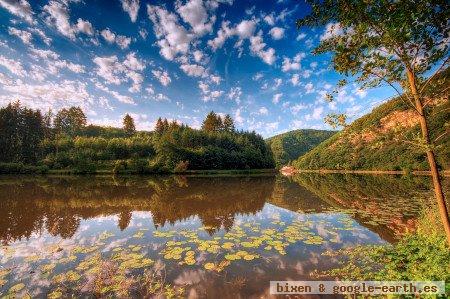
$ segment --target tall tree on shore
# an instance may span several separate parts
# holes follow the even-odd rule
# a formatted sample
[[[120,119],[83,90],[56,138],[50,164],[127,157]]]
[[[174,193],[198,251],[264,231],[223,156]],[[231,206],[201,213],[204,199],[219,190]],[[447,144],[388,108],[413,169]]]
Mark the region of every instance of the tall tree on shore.
[[[228,114],[226,114],[223,120],[223,127],[224,131],[231,132],[235,131],[235,127],[234,122],[230,115]]]
[[[128,113],[124,116],[123,121],[123,128],[127,134],[132,135],[135,133],[136,129],[134,121],[134,120]]]
[[[83,111],[80,107],[71,107],[68,109],[64,108],[57,113],[54,120],[54,126],[58,133],[62,133],[66,134],[70,136],[74,136],[80,133],[82,129],[86,126],[87,119]]]
[[[218,115],[213,111],[211,111],[206,117],[202,124],[202,130],[212,132],[219,131],[222,127],[222,121],[219,115]]]
[[[44,137],[44,121],[41,113],[39,110],[35,110],[21,106],[19,101],[0,109],[0,161],[5,162],[21,162],[31,164],[33,164],[37,162],[41,155],[41,142]]]
[[[356,77],[356,81],[364,88],[375,87],[384,83],[395,89],[398,94],[418,115],[422,137],[415,147],[423,150],[427,157],[432,176],[435,193],[442,223],[450,246],[450,221],[435,157],[433,142],[428,127],[428,110],[433,98],[440,95],[430,93],[430,91],[439,90],[438,74],[449,65],[449,26],[450,6],[446,0],[427,0],[405,1],[383,0],[378,1],[318,0],[309,0],[313,12],[297,22],[297,26],[326,26],[326,31],[314,53],[319,54],[332,52],[334,69],[340,73]],[[328,119],[333,124],[342,124],[343,116],[336,114]],[[328,100],[333,101],[333,94],[328,94]],[[345,81],[341,81],[340,87],[345,85]],[[432,69],[432,75],[427,74]]]

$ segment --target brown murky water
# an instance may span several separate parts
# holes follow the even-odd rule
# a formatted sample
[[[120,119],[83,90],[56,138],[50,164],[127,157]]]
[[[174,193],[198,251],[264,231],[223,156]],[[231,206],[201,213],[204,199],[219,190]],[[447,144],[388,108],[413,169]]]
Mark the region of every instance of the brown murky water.
[[[392,243],[405,231],[414,228],[414,220],[429,196],[430,183],[428,178],[403,178],[391,176],[303,175],[291,178],[266,176],[165,176],[114,178],[108,177],[0,177],[0,295],[41,297],[94,296],[163,296],[227,298],[268,296],[269,280],[309,280],[313,272],[328,269],[337,263],[336,258],[322,253],[356,245]]]

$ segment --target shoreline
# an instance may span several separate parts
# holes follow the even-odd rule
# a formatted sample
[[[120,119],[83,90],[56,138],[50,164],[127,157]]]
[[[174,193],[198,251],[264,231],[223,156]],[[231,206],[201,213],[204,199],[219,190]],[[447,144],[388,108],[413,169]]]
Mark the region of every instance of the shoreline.
[[[289,175],[297,174],[302,173],[309,173],[332,174],[360,174],[383,175],[387,174],[390,175],[404,175],[411,174],[421,176],[430,176],[432,172],[421,170],[423,171],[417,170],[409,172],[405,171],[383,170],[343,170],[321,169],[314,170],[302,169],[295,169],[284,172]],[[444,170],[439,172],[443,176],[447,177],[450,176],[450,170]]]

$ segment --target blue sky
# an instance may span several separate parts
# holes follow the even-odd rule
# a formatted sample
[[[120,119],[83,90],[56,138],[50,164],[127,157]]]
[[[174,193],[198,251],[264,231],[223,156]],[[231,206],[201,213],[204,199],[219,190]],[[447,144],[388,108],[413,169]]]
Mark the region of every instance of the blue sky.
[[[295,28],[295,20],[305,15],[309,8],[302,1],[284,0],[273,1],[193,0],[168,1],[120,0],[83,1],[77,0],[0,0],[0,106],[19,99],[25,105],[44,110],[51,108],[54,112],[62,107],[81,106],[87,114],[89,123],[121,127],[123,114],[130,113],[135,119],[138,129],[151,130],[159,116],[177,120],[198,128],[206,114],[212,110],[222,114],[229,113],[235,120],[237,128],[255,131],[266,137],[290,130],[302,128],[329,128],[322,120],[329,112],[345,112],[352,119],[366,113],[394,93],[388,89],[361,90],[353,83],[340,90],[336,101],[330,104],[324,100],[325,93],[333,88],[341,77],[330,68],[330,55],[315,56],[310,52],[321,40],[336,32],[337,28],[330,25],[323,28]]]

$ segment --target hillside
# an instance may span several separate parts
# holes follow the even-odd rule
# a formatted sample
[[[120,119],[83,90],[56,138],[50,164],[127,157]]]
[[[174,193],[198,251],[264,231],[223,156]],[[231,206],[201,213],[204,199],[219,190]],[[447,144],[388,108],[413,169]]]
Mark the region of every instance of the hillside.
[[[295,161],[293,165],[298,169],[381,170],[428,170],[428,164],[424,153],[416,143],[420,134],[419,122],[415,111],[399,98],[395,98],[381,105],[368,114],[356,120],[342,131],[338,133]],[[442,96],[431,100],[426,112],[428,116],[431,141],[437,139],[435,143],[438,164],[441,169],[450,169],[450,139],[448,133],[450,121],[450,104],[447,93]],[[448,86],[450,72],[446,70],[442,76],[445,82],[444,86]]]
[[[291,161],[293,161],[336,133],[337,132],[324,130],[302,129],[288,132],[271,137],[266,140],[267,144],[271,147],[277,167],[288,164]]]

